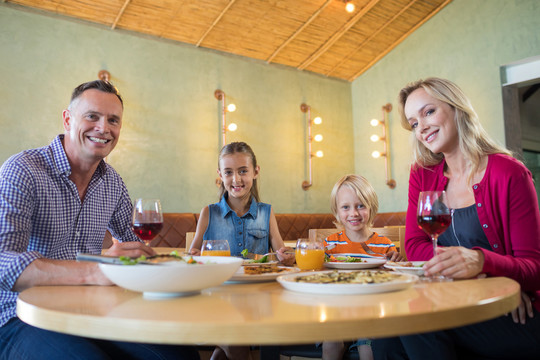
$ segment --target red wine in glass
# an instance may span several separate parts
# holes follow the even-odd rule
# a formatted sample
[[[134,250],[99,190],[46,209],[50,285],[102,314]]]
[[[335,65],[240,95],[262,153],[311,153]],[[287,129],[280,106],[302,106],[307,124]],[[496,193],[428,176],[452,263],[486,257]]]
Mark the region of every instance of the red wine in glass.
[[[438,237],[441,234],[450,226],[452,218],[450,214],[444,214],[440,215],[436,215],[428,216],[430,215],[422,216],[418,216],[417,221],[420,228],[430,235],[433,234],[437,234]]]
[[[452,214],[448,204],[447,196],[445,191],[424,191],[419,194],[417,217],[418,226],[431,237],[433,244],[433,250],[434,256],[436,256],[437,240],[440,234],[441,234],[450,226],[452,219]],[[444,276],[440,275],[433,277],[438,279],[445,280]]]
[[[143,241],[149,242],[155,238],[159,233],[163,227],[163,223],[134,223],[132,227],[133,232]]]
[[[159,199],[137,199],[134,204],[132,222],[132,229],[135,234],[148,245],[159,233],[163,227],[163,218],[161,206]]]

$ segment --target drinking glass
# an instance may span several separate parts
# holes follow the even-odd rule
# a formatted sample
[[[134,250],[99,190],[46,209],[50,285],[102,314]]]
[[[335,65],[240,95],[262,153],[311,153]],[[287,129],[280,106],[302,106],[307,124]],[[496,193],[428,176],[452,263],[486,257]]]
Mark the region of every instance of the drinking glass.
[[[448,203],[447,196],[445,191],[424,191],[419,194],[417,220],[418,226],[431,237],[433,244],[433,250],[434,256],[436,256],[437,240],[440,234],[441,234],[450,226],[452,219],[451,209],[449,208]],[[433,278],[443,280],[447,279],[442,275],[438,275]]]
[[[163,216],[160,201],[159,199],[146,199],[140,198],[135,200],[134,204],[132,220],[132,229],[135,234],[148,245],[159,233],[163,227]]]
[[[296,258],[296,263],[299,269],[304,270],[319,270],[323,268],[325,254],[324,251],[324,245],[322,239],[301,238],[297,241],[295,254]]]
[[[231,256],[229,244],[227,240],[204,240],[202,245],[201,252],[201,256]]]

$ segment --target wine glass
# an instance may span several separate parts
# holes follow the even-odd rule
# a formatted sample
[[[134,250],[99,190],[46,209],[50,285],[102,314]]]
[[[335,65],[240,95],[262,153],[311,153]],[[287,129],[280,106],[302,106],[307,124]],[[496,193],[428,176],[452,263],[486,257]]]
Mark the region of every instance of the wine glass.
[[[202,245],[201,252],[201,256],[231,256],[229,244],[227,240],[204,240]]]
[[[148,245],[160,232],[163,226],[163,216],[160,201],[159,199],[146,199],[140,198],[135,201],[133,210],[132,223],[132,229],[135,234]]]
[[[448,203],[447,196],[445,191],[424,191],[420,193],[418,203],[417,222],[419,227],[431,237],[433,244],[433,250],[434,256],[436,256],[437,240],[440,234],[441,234],[450,226],[452,219],[451,209],[449,208]],[[447,279],[442,275],[438,275],[433,278],[444,280]]]
[[[322,239],[310,238],[301,238],[297,241],[295,254],[297,266],[302,270],[319,270],[323,268],[325,254],[324,251],[324,245]]]

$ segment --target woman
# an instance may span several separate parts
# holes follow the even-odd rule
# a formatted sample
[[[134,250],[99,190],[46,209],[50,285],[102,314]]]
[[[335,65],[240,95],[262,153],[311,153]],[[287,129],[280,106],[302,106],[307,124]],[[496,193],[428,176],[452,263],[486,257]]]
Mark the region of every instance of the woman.
[[[512,157],[509,151],[497,145],[483,129],[468,99],[457,85],[447,80],[436,78],[430,78],[407,85],[399,94],[399,108],[403,127],[412,131],[414,160],[410,175],[405,248],[409,260],[429,260],[425,265],[425,275],[441,274],[454,279],[463,279],[481,276],[506,276],[520,283],[522,291],[522,303],[512,314],[474,325],[438,332],[377,341],[373,344],[375,358],[448,359],[488,357],[486,358],[538,358],[540,351],[540,301],[536,300],[540,294],[540,216],[537,198],[531,174],[523,164]],[[454,211],[451,227],[439,237],[439,247],[434,257],[431,239],[415,224],[419,192],[425,190],[446,190],[449,204]]]

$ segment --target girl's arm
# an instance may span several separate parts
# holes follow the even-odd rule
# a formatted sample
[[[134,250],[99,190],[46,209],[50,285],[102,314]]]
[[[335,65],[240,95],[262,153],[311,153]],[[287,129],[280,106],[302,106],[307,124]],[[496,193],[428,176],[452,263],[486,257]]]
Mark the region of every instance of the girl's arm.
[[[272,208],[271,210],[270,219],[269,223],[270,231],[270,243],[273,250],[277,252],[277,256],[280,261],[285,265],[289,265],[290,266],[294,264],[295,259],[294,254],[285,254],[284,252],[291,249],[284,246],[283,240],[279,232],[279,228]]]
[[[208,226],[209,218],[209,207],[207,206],[202,209],[197,223],[196,232],[193,241],[189,250],[190,255],[200,255],[200,250],[202,246],[203,236]]]

